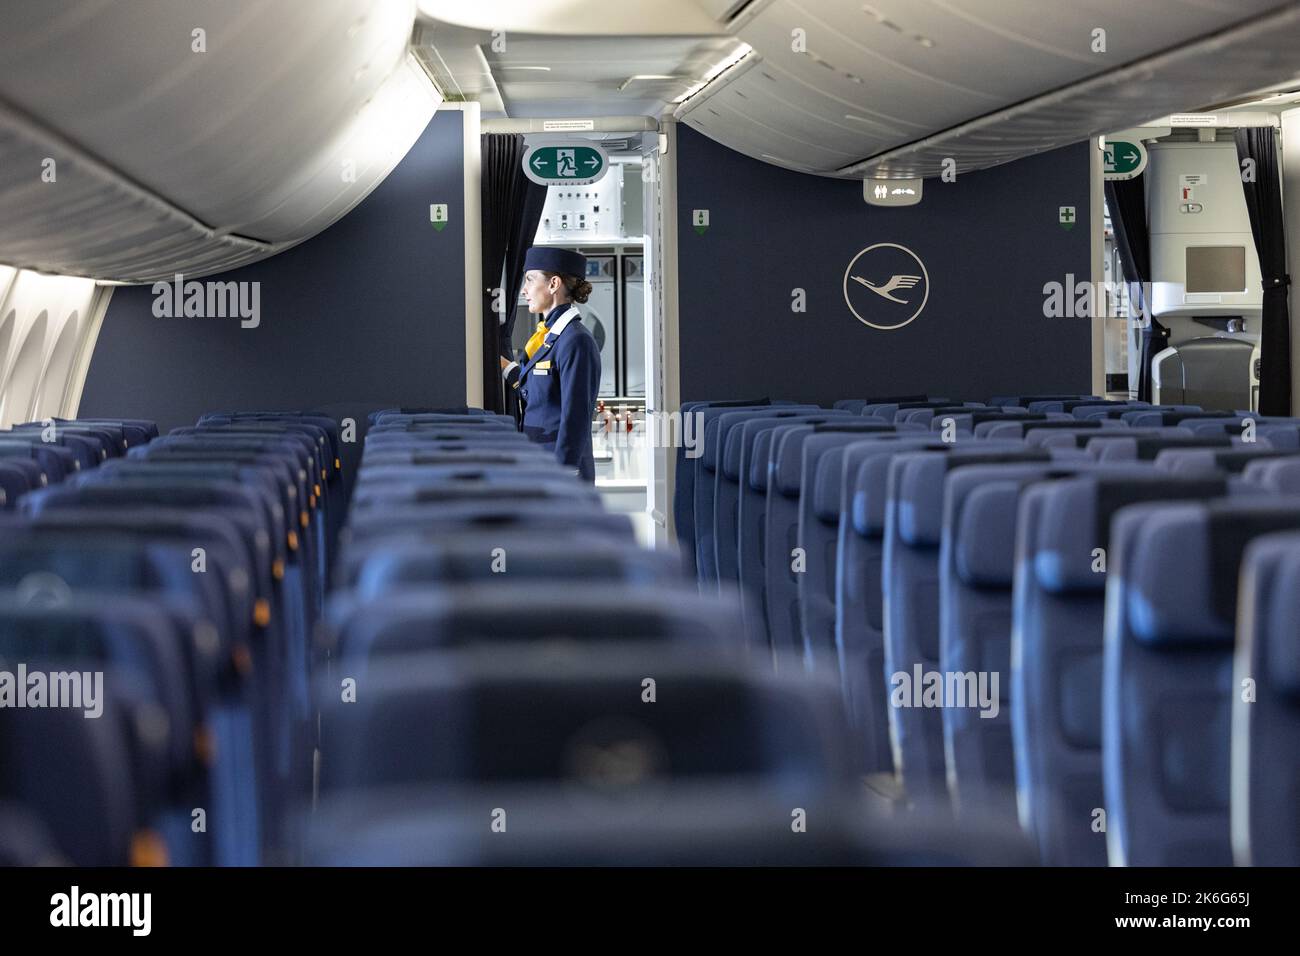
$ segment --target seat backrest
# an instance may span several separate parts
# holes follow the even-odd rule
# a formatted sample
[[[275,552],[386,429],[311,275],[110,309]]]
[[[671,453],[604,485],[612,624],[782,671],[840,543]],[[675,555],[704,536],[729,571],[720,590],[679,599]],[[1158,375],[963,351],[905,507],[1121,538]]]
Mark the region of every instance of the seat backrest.
[[[963,413],[973,409],[979,409],[985,407],[977,403],[951,403],[947,405],[909,408],[901,405],[894,415],[893,419],[895,423],[918,425],[928,429],[935,418],[941,418]]]
[[[941,432],[949,426],[960,432],[983,436],[996,424],[1018,422],[1025,424],[1031,421],[1046,421],[1054,417],[1041,413],[1030,413],[1018,407],[1011,406],[1004,408],[986,408],[954,413],[941,413],[933,417],[929,423],[930,430]],[[1053,416],[1060,419],[1064,416]]]
[[[524,504],[532,502],[541,507],[558,499],[574,505],[585,503],[594,508],[601,508],[601,499],[594,486],[577,481],[570,475],[550,473],[543,477],[525,472],[519,475],[499,474],[491,478],[477,479],[457,479],[451,476],[423,478],[404,482],[362,483],[357,487],[352,504],[354,514],[397,506],[421,506],[436,507],[450,502],[473,500],[499,500]]]
[[[614,774],[585,773],[559,787],[544,784],[507,790],[489,785],[459,788],[431,803],[427,788],[416,786],[378,793],[347,791],[326,798],[312,815],[307,852],[308,866],[606,866],[1029,866],[1035,859],[1023,836],[1006,828],[955,826],[951,822],[897,818],[870,820],[851,796],[800,797],[798,807],[819,824],[792,838],[788,827],[774,827],[771,820],[791,816],[790,801],[799,786],[758,785],[751,779],[702,782],[678,778],[665,786],[630,792]],[[500,809],[495,819],[508,823],[508,840],[482,826],[483,807]],[[610,761],[610,772],[622,766]]]
[[[1300,866],[1300,825],[1290,796],[1296,783],[1295,754],[1300,751],[1300,585],[1300,533],[1286,532],[1259,538],[1246,550],[1241,575],[1241,604],[1233,678],[1230,816],[1233,857],[1238,866]]]
[[[1291,450],[1300,449],[1300,424],[1281,423],[1277,424],[1268,423],[1257,427],[1257,437],[1268,441],[1274,448]]]
[[[1018,442],[1008,446],[987,441],[948,451],[911,452],[898,455],[889,464],[883,578],[885,669],[890,690],[889,720],[896,772],[910,795],[918,799],[946,801],[942,709],[925,705],[921,687],[928,673],[937,673],[939,662],[939,548],[941,541],[944,481],[949,470],[968,464],[1050,461],[1046,452],[1026,448]]]
[[[14,461],[0,459],[0,511],[12,510],[18,498],[33,488],[30,470],[20,466]]]
[[[1232,445],[1226,436],[1197,436],[1186,430],[1165,429],[1159,434],[1142,433],[1133,435],[1107,430],[1088,441],[1086,448],[1089,455],[1101,461],[1153,461],[1158,454],[1166,449],[1195,447],[1226,448]],[[1132,426],[1138,428],[1145,426]]]
[[[28,587],[0,592],[0,658],[29,674],[23,691],[32,707],[32,672],[45,674],[42,713],[72,712],[78,723],[116,725],[126,730],[128,752],[123,760],[138,794],[135,816],[139,826],[160,818],[172,798],[207,779],[198,744],[204,712],[189,644],[196,639],[152,597],[98,592],[35,593]],[[106,751],[90,758],[97,761],[124,757],[105,739]],[[80,825],[51,816],[45,822],[53,827]],[[190,860],[193,847],[176,846],[181,860]],[[56,805],[67,809],[68,798],[47,794]],[[88,766],[82,768],[91,782],[97,771]],[[6,710],[4,724],[10,722],[13,712]]]
[[[794,792],[821,792],[850,780],[857,771],[836,694],[823,683],[778,678],[729,663],[662,648],[582,646],[565,655],[545,646],[516,646],[399,655],[372,663],[363,693],[352,703],[340,704],[336,682],[323,686],[321,792],[420,783],[588,782],[600,777],[616,791],[631,792],[681,778],[779,780]]]
[[[525,434],[505,429],[484,427],[477,430],[449,426],[423,428],[400,426],[375,426],[366,436],[365,450],[414,448],[420,450],[435,450],[443,446],[458,444],[469,444],[479,447],[508,448],[525,446],[530,441]]]
[[[1134,465],[1122,472],[1104,471],[1026,487],[1019,498],[1013,601],[1011,719],[1021,824],[1036,840],[1044,863],[1051,865],[1104,865],[1106,861],[1102,775],[1102,663],[1106,581],[1111,567],[1111,518],[1122,506],[1146,502],[1216,498],[1229,493],[1226,478],[1184,479],[1158,473],[1150,466]]]
[[[63,481],[66,476],[80,469],[80,464],[71,450],[62,446],[31,441],[20,437],[11,438],[0,432],[0,460],[11,458],[32,460],[38,463],[42,473],[46,475],[48,483],[53,484]]]
[[[462,536],[433,541],[408,541],[371,549],[357,570],[356,593],[359,598],[372,599],[388,592],[416,587],[422,589],[453,588],[469,582],[496,581],[523,583],[541,580],[598,581],[602,587],[621,582],[652,586],[683,582],[681,564],[670,554],[629,546],[625,543],[579,532],[565,537],[544,534],[479,537]]]
[[[1292,457],[1260,457],[1247,462],[1242,472],[1244,481],[1286,494],[1300,494],[1300,458]]]
[[[733,602],[677,588],[678,582],[668,582],[652,592],[633,582],[610,579],[595,591],[559,595],[549,580],[539,577],[511,584],[511,601],[502,602],[500,585],[482,580],[437,582],[443,587],[396,587],[373,596],[341,594],[332,603],[326,644],[350,676],[359,677],[377,660],[392,655],[483,646],[490,643],[552,645],[559,658],[577,652],[578,646],[609,647],[625,642],[676,643],[705,659],[742,651]]]
[[[843,421],[844,427],[857,429],[864,432],[890,429],[883,423],[869,422],[843,411],[828,412],[822,411],[783,418],[762,417],[735,424],[727,430],[722,460],[715,474],[714,513],[714,550],[719,582],[731,585],[739,584],[740,503],[748,475],[754,440],[762,424],[771,426],[797,421],[812,425]]]
[[[256,590],[268,598],[273,589],[273,566],[282,542],[273,539],[273,529],[263,503],[249,490],[241,486],[200,485],[188,487],[159,483],[129,484],[106,483],[74,487],[58,486],[25,496],[22,503],[23,514],[34,516],[53,510],[100,511],[151,509],[156,513],[168,511],[177,516],[199,512],[222,517],[238,530],[254,560]]]
[[[888,466],[892,457],[905,451],[952,448],[932,436],[907,436],[894,443],[866,439],[843,448],[842,485],[836,541],[835,638],[842,693],[851,724],[858,729],[865,749],[865,765],[871,772],[889,772],[893,767],[888,725],[888,692],[884,669],[882,588],[882,551]]]
[[[713,416],[708,409],[704,410],[705,419],[703,453],[696,462],[694,485],[694,509],[697,575],[702,588],[716,587],[718,579],[717,554],[715,543],[715,499],[718,483],[717,471],[721,467],[725,450],[725,438],[732,428],[747,420],[760,417],[798,417],[802,413],[827,413],[815,406],[787,406],[780,409],[763,408],[753,409],[718,409]]]
[[[1275,531],[1300,527],[1300,496],[1270,496],[1257,498],[1223,499],[1203,504],[1139,505],[1122,510],[1113,521],[1110,583],[1103,682],[1103,759],[1109,860],[1114,865],[1232,865],[1229,831],[1229,768],[1233,646],[1239,570],[1243,553],[1250,540]]]
[[[899,400],[869,403],[865,405],[861,411],[861,415],[868,417],[876,417],[890,423],[894,422],[899,411],[906,409],[947,407],[953,405],[952,401],[942,398],[929,398],[915,401],[905,400]]]
[[[770,652],[771,645],[768,631],[767,610],[764,598],[765,583],[767,492],[770,477],[772,440],[775,428],[791,419],[782,420],[756,419],[742,425],[741,468],[736,523],[736,546],[737,580],[743,597],[742,619],[749,646]],[[870,424],[886,425],[868,418]]]
[[[806,667],[811,670],[827,669],[839,674],[839,658],[835,637],[835,596],[839,524],[844,495],[844,453],[846,448],[864,441],[897,445],[908,440],[909,435],[890,432],[873,434],[835,429],[831,431],[816,430],[803,443],[797,532],[795,540],[803,552],[804,570],[795,576],[797,592],[796,608],[799,619],[797,642],[802,647]]]
[[[84,719],[82,711],[64,708],[8,709],[0,723],[0,765],[6,769],[0,776],[0,802],[22,809],[42,825],[52,846],[46,845],[42,858],[52,850],[69,863],[81,866],[130,866],[132,842],[141,825],[128,736],[121,706],[110,695],[103,703],[107,719]],[[64,661],[60,670],[84,672],[95,670],[95,665]],[[7,852],[0,848],[0,860]]]
[[[388,537],[478,532],[492,533],[517,531],[544,532],[579,530],[635,541],[634,529],[628,515],[598,511],[586,505],[560,500],[541,510],[524,503],[501,501],[455,502],[433,509],[416,505],[398,506],[355,515],[341,538],[342,548],[365,541]]]
[[[1187,423],[1199,419],[1219,419],[1232,416],[1232,411],[1224,409],[1205,410],[1196,405],[1176,405],[1174,406],[1157,406],[1153,408],[1144,408],[1138,407],[1121,412],[1120,418],[1127,424],[1140,427],[1165,427]]]
[[[1098,400],[1100,396],[1085,396],[1069,394],[1035,394],[1033,395],[1022,395],[996,396],[990,399],[989,405],[1002,407],[1011,406],[1028,408],[1031,403],[1039,401],[1092,400]]]
[[[1239,474],[1252,462],[1266,459],[1295,458],[1300,452],[1293,450],[1277,450],[1269,446],[1266,438],[1256,443],[1227,449],[1208,448],[1192,449],[1171,449],[1160,452],[1155,459],[1155,466],[1173,474],[1186,475],[1211,472]]]
[[[763,578],[763,596],[769,642],[779,666],[805,667],[802,631],[798,606],[798,577],[806,569],[807,551],[798,540],[803,466],[803,449],[807,440],[815,434],[838,431],[855,438],[875,433],[875,424],[852,421],[845,423],[805,421],[795,424],[777,426],[771,434],[769,477],[765,500]]]
[[[903,395],[901,396],[888,396],[860,399],[848,399],[838,400],[833,403],[833,408],[845,410],[857,415],[861,415],[866,406],[895,402],[927,401],[928,397],[924,395]]]
[[[736,408],[768,406],[772,403],[766,399],[749,401],[717,402],[702,401],[682,403],[680,410],[683,439],[689,432],[690,442],[697,454],[692,454],[686,440],[679,442],[675,456],[673,499],[674,530],[687,572],[693,576],[696,574],[695,553],[695,482],[707,418],[718,411],[710,413],[709,409]]]
[[[945,696],[941,712],[947,787],[955,809],[964,816],[993,815],[1015,819],[1015,767],[1011,730],[1011,696],[1012,592],[1018,499],[1023,489],[1036,483],[1069,478],[1083,470],[1102,468],[1096,462],[1036,462],[963,466],[949,472],[945,484],[939,566],[939,671],[944,677]]]
[[[1129,401],[1108,400],[1091,397],[1082,398],[1076,397],[1065,399],[1038,399],[1029,401],[1026,407],[1032,412],[1061,412],[1071,414],[1075,408],[1086,407],[1090,409],[1102,407],[1118,407],[1131,405]]]

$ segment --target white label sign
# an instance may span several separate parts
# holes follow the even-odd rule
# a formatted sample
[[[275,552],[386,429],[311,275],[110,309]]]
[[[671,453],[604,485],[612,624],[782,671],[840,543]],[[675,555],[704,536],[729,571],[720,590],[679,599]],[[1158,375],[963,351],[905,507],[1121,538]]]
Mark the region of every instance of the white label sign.
[[[565,132],[594,131],[594,120],[576,120],[543,120],[543,132]]]
[[[1180,186],[1189,187],[1200,186],[1208,183],[1208,174],[1182,174],[1180,177]]]
[[[1216,114],[1174,114],[1169,117],[1170,125],[1179,127],[1200,126],[1207,127],[1218,126]]]

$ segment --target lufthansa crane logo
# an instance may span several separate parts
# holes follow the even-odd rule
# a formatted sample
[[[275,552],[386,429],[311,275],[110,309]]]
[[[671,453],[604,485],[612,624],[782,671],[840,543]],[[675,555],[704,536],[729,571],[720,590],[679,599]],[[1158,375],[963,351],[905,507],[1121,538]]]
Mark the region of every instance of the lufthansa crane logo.
[[[919,257],[909,249],[896,243],[877,243],[862,250],[851,260],[844,274],[843,289],[846,303],[853,314],[867,326],[882,330],[896,330],[912,322],[922,311],[928,299],[929,287],[928,272]]]

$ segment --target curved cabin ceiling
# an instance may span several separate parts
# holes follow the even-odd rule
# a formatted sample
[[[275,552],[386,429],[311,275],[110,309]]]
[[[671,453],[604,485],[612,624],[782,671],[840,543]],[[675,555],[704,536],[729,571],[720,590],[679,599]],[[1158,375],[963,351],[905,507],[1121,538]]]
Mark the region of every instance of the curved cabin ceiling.
[[[802,0],[755,0],[741,9],[728,28],[755,52],[684,105],[678,116],[701,133],[755,158],[826,176],[936,176],[945,157],[954,157],[960,170],[983,168],[1132,125],[1157,115],[1189,111],[1300,73],[1300,5],[1269,0],[1079,0],[1049,4],[1039,0],[875,0],[866,3]]]
[[[415,16],[415,0],[239,0],[130,0],[50,0],[7,7],[0,42],[0,259],[13,266],[124,281],[147,281],[181,272],[198,276],[254,261],[301,241],[335,221],[373,189],[412,145],[439,104],[439,94],[407,50]]]
[[[684,0],[481,0],[473,5],[454,0],[30,0],[6,8],[0,43],[0,262],[21,268],[131,282],[216,272],[263,258],[303,240],[337,220],[382,180],[425,128],[442,95],[481,102],[485,114],[514,118],[673,116],[723,144],[760,160],[827,177],[935,176],[950,157],[961,171],[983,168],[1174,113],[1192,111],[1300,76],[1300,0]]]
[[[421,17],[441,82],[512,118],[672,115],[706,135],[754,158],[813,174],[846,178],[936,176],[949,156],[961,172],[995,165],[1177,112],[1187,113],[1300,75],[1300,3],[1271,0],[663,0],[611,4],[589,0],[539,0],[535,2],[420,0]],[[750,52],[701,90],[701,82],[736,53]]]

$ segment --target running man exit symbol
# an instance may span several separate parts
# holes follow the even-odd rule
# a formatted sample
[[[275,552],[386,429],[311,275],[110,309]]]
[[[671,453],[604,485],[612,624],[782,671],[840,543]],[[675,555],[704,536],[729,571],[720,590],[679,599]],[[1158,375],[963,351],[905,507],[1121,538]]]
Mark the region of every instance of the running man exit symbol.
[[[1058,212],[1058,218],[1062,228],[1068,231],[1074,226],[1076,218],[1074,206],[1060,206]]]
[[[577,176],[577,167],[575,151],[571,149],[561,149],[557,151],[557,175],[565,177],[573,177]]]
[[[709,225],[709,210],[705,209],[693,209],[692,220],[697,234],[703,235]]]
[[[446,227],[448,220],[448,204],[430,204],[430,218],[435,230],[440,232]]]

